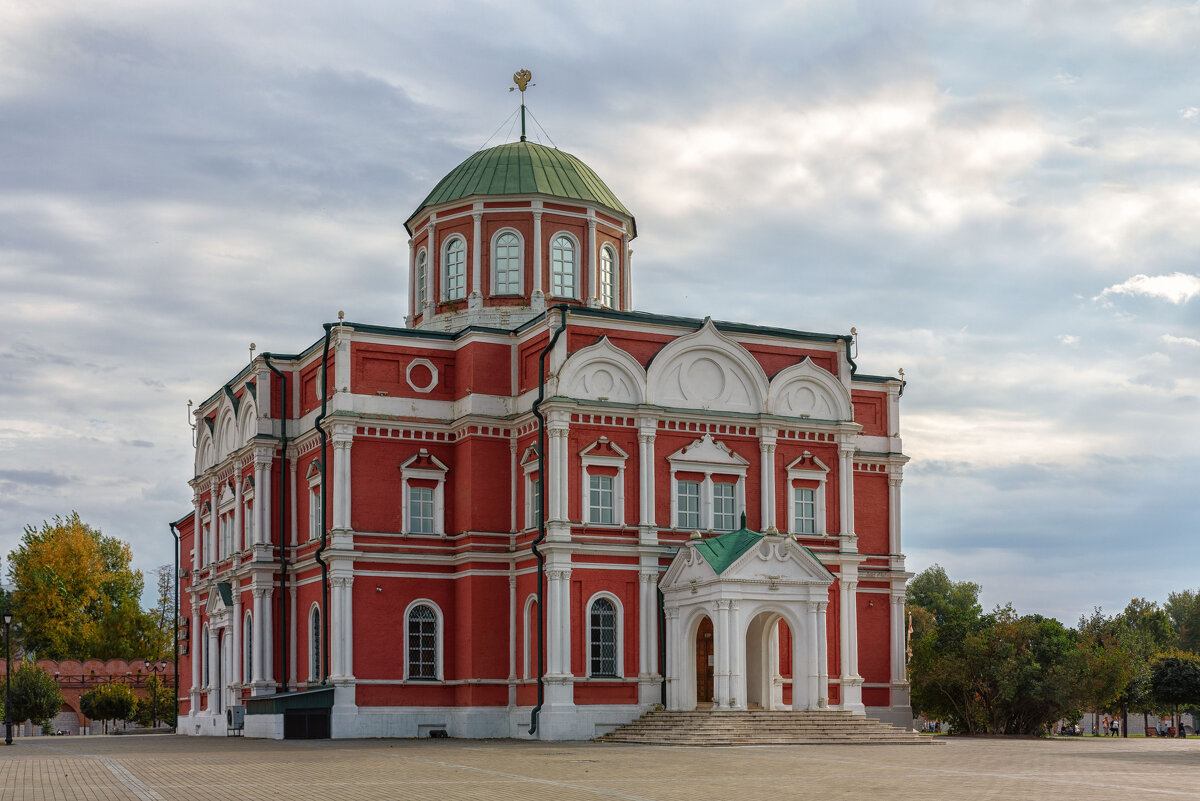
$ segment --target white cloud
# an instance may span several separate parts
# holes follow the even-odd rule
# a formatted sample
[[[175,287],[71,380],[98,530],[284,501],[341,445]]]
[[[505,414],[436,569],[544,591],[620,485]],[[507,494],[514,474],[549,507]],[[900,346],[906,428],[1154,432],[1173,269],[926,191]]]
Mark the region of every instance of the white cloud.
[[[1080,337],[1068,334],[1063,334],[1058,337],[1059,341],[1066,345],[1071,346],[1079,345]]]
[[[1193,106],[1180,110],[1180,114],[1183,119],[1192,120],[1200,118],[1200,107]]]
[[[1094,297],[1093,300],[1101,300],[1111,295],[1138,295],[1163,299],[1178,305],[1185,303],[1200,294],[1200,276],[1177,272],[1168,275],[1152,276],[1141,274],[1136,275],[1123,282],[1104,289],[1100,295]]]
[[[1196,347],[1200,348],[1200,339],[1189,337],[1179,337],[1168,334],[1163,334],[1160,340],[1169,345],[1182,345],[1190,347]]]

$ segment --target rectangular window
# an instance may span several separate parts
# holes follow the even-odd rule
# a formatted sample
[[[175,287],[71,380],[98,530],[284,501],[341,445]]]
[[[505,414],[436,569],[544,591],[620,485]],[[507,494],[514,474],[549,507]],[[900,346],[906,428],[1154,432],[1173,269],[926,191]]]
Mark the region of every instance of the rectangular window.
[[[530,527],[535,527],[540,525],[541,521],[541,487],[540,478],[535,478],[529,480],[530,511],[529,515]]]
[[[677,513],[677,528],[695,530],[700,528],[700,483],[696,481],[677,481],[676,487]]]
[[[816,533],[816,525],[815,493],[812,488],[793,488],[794,498],[795,517],[793,523],[793,533]]]
[[[713,526],[715,530],[726,531],[731,531],[735,529],[735,485],[727,483],[713,483]]]
[[[589,522],[596,524],[612,524],[614,520],[614,496],[613,477],[604,475],[591,475],[589,479]]]
[[[422,534],[434,534],[434,489],[427,487],[414,487],[410,486],[408,492],[408,532]]]
[[[309,539],[316,539],[321,537],[323,529],[323,523],[321,511],[320,496],[320,487],[313,487],[310,493],[309,515],[310,519],[310,524]]]

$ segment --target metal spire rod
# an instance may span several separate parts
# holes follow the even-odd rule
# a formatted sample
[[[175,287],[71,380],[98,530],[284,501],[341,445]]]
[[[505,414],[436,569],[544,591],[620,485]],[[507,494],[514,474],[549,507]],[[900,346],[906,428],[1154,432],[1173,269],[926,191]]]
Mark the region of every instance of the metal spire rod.
[[[531,72],[525,69],[515,72],[512,79],[521,93],[521,132],[520,141],[524,143],[527,139],[526,134],[526,109],[524,95],[527,87],[537,85],[529,83],[532,77]],[[511,86],[509,92],[514,90]]]

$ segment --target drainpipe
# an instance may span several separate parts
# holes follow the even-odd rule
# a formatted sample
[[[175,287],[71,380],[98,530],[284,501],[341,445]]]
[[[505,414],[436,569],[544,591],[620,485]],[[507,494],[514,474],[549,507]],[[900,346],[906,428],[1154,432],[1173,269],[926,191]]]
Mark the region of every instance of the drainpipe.
[[[280,501],[279,506],[279,609],[281,656],[281,682],[284,692],[288,691],[288,638],[289,628],[287,616],[288,605],[286,599],[287,565],[286,536],[286,517],[287,513],[286,474],[288,437],[286,432],[288,388],[287,376],[276,368],[270,361],[273,354],[265,351],[262,355],[267,367],[281,382],[281,403],[280,424],[281,454],[279,476]],[[270,400],[268,396],[268,414]]]
[[[320,471],[321,525],[321,544],[315,552],[315,558],[321,569],[322,595],[321,622],[322,629],[321,684],[325,683],[328,676],[329,654],[329,589],[328,564],[322,555],[328,546],[327,509],[327,470],[328,434],[323,425],[327,412],[328,386],[328,358],[331,335],[332,323],[323,324],[325,332],[321,371],[322,379],[321,410],[313,425],[320,431],[321,449]]]
[[[854,339],[854,335],[842,336],[845,346],[845,354],[848,364],[849,362],[851,379],[853,378],[857,371],[857,366],[853,359],[851,350]]]
[[[180,561],[180,538],[173,522],[168,525],[175,540],[174,558],[175,578],[173,638],[174,662],[174,687],[173,692],[176,723],[175,728],[178,729],[178,714],[179,702],[178,698],[179,680],[179,606],[178,602],[181,581],[179,565]]]
[[[660,690],[660,700],[662,707],[666,710],[667,700],[666,673],[665,598],[660,584],[656,584],[658,606],[657,611],[659,618],[658,632],[659,640],[659,671],[661,679]]]
[[[546,433],[544,416],[540,411],[540,406],[544,402],[546,359],[565,329],[568,306],[556,305],[547,311],[547,321],[550,312],[559,311],[559,326],[539,355],[539,377],[538,396],[531,409],[538,421],[538,480],[540,485],[539,498],[539,532],[530,547],[537,560],[538,634],[538,659],[537,704],[531,712],[529,735],[536,734],[539,714],[544,704],[545,648],[544,629],[545,608],[544,597],[545,557],[537,546],[544,541],[546,534],[546,510],[547,486],[545,468]]]

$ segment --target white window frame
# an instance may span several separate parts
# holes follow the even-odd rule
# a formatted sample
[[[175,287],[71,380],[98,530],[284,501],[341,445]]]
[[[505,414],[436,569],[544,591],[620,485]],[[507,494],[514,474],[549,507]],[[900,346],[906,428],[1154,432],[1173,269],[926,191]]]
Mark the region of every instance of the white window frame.
[[[532,610],[537,607],[537,594],[529,594],[526,600],[523,613],[524,617],[523,660],[523,678],[528,679],[536,678],[536,666],[534,656],[536,641],[537,618],[533,617]]]
[[[560,231],[553,234],[550,239],[550,262],[549,279],[550,296],[565,299],[578,299],[580,290],[580,244],[576,237],[565,231]],[[555,292],[555,275],[562,275],[566,273],[556,271],[556,261],[555,254],[557,243],[560,238],[566,239],[572,246],[571,276],[572,290],[570,294],[559,294]]]
[[[607,591],[598,591],[591,596],[584,608],[586,617],[585,664],[587,678],[621,680],[625,679],[623,640],[624,636],[624,610],[621,600],[614,593]],[[591,657],[592,639],[591,613],[593,604],[600,599],[605,599],[613,604],[615,616],[615,675],[600,675],[592,673],[592,661]]]
[[[321,465],[319,459],[314,459],[310,464],[306,472],[306,479],[309,487],[308,500],[308,513],[309,517],[308,536],[308,541],[320,539],[324,530],[324,518],[321,508],[321,493],[320,489],[321,479]]]
[[[415,302],[416,306],[414,313],[419,315],[428,301],[427,291],[428,285],[428,252],[424,246],[418,250],[416,257],[416,266],[414,271],[416,284]]]
[[[802,455],[787,466],[788,528],[791,533],[801,536],[827,537],[826,491],[829,468],[809,451],[804,451]],[[814,488],[814,524],[815,532],[810,534],[795,531],[796,513],[795,490],[797,481],[817,482]]]
[[[735,528],[739,525],[740,517],[746,510],[745,488],[749,462],[724,444],[714,440],[710,434],[706,434],[700,439],[667,457],[670,465],[671,479],[671,528],[682,529],[679,518],[679,472],[701,474],[703,478],[700,482],[700,525],[697,530],[714,531],[713,496],[713,475],[732,476],[735,484],[734,503]]]
[[[254,481],[252,476],[247,476],[243,482],[242,491],[242,519],[241,544],[243,552],[252,546],[255,534],[253,513],[254,507]]]
[[[249,685],[253,677],[253,643],[254,639],[252,626],[253,622],[251,610],[246,610],[243,618],[242,645],[242,685]]]
[[[581,489],[581,515],[586,525],[609,527],[620,527],[625,525],[625,498],[624,494],[625,470],[628,454],[615,443],[603,436],[579,452],[582,472]],[[613,523],[600,523],[591,519],[590,482],[591,474],[589,468],[598,466],[618,468],[613,483]],[[603,453],[609,449],[615,453]]]
[[[432,536],[446,537],[445,520],[445,484],[448,467],[423,447],[400,466],[401,479],[402,523],[405,535],[431,535],[411,531],[409,527],[410,519],[410,486],[409,482],[413,480],[431,480],[436,482],[433,495],[433,529]],[[424,461],[432,462],[433,468],[415,466]]]
[[[493,295],[502,296],[522,295],[523,290],[524,258],[524,241],[519,231],[513,228],[506,227],[499,230],[492,237],[490,250],[491,254],[491,291]],[[498,262],[499,254],[498,250],[500,239],[506,235],[510,235],[516,238],[517,258],[515,288],[501,289],[498,279]]]
[[[454,234],[446,239],[441,248],[442,254],[442,300],[447,301],[456,301],[465,299],[467,290],[467,258],[468,253],[466,240],[462,235]],[[460,276],[456,271],[455,277],[460,278],[457,289],[452,288],[450,255],[452,246],[456,243],[461,243],[461,259],[456,265],[461,272]]]
[[[438,604],[427,598],[419,598],[412,601],[404,610],[403,623],[403,659],[404,665],[403,680],[424,683],[444,681],[444,616]],[[421,605],[431,608],[434,614],[435,630],[434,663],[435,669],[433,678],[412,678],[410,668],[409,650],[410,638],[410,617],[412,610]]]
[[[235,500],[235,494],[229,483],[223,480],[218,498],[217,513],[217,561],[230,557],[232,553]]]
[[[602,306],[612,308],[615,295],[616,256],[615,251],[611,245],[605,244],[600,248],[599,269],[599,299]]]
[[[540,511],[540,493],[543,487],[540,474],[536,480],[532,475],[538,472],[538,464],[536,447],[528,447],[520,460],[523,473],[524,489],[524,530],[536,529],[539,525],[538,515]],[[535,483],[538,487],[539,493],[538,498],[535,499],[533,490]]]
[[[712,494],[713,518],[713,529],[717,531],[732,531],[738,529],[737,489],[735,484],[728,482],[723,482],[713,481],[711,486]],[[718,526],[717,521],[718,516],[717,507],[717,491],[719,487],[730,487],[732,491],[730,499],[731,503],[731,509],[729,515],[729,527]]]
[[[201,549],[201,564],[206,566],[214,562],[215,544],[215,537],[213,533],[213,525],[215,517],[212,504],[209,500],[202,505],[201,520],[201,535],[200,539]]]

